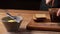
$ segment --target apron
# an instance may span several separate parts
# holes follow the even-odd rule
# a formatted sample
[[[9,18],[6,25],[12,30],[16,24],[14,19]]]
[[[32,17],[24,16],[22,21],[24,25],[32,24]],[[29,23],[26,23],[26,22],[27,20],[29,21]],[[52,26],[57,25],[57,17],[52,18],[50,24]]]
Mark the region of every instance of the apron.
[[[48,10],[49,8],[57,8],[58,6],[58,0],[55,0],[54,2],[54,6],[52,7],[52,4],[48,5],[46,5],[46,1],[45,0],[41,0],[40,5],[40,10]]]

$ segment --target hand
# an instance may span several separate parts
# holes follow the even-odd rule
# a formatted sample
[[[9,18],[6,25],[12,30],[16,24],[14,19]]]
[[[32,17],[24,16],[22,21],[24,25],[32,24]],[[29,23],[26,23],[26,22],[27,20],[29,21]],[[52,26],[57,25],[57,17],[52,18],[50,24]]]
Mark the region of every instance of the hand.
[[[58,9],[57,14],[57,16],[60,16],[60,9]]]
[[[46,4],[48,5],[52,0],[46,0]]]

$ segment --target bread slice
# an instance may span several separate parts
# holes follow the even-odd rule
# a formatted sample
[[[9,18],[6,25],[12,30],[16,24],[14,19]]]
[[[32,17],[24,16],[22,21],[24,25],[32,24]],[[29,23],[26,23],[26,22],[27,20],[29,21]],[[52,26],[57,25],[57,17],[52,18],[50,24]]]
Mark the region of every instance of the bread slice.
[[[46,14],[35,14],[35,17],[38,18],[46,18]]]
[[[40,18],[38,19],[42,18],[46,18],[47,17],[46,14],[34,14],[33,17],[33,19],[37,20],[35,19]]]
[[[46,18],[47,18],[46,14],[34,14],[33,16],[33,20],[36,22],[45,22]]]

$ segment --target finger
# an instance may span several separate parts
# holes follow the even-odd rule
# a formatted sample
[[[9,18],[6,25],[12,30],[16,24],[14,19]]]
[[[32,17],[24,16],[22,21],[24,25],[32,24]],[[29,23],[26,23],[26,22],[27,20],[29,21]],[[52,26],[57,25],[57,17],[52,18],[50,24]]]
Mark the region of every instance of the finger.
[[[59,16],[60,14],[60,8],[57,12],[57,16]]]

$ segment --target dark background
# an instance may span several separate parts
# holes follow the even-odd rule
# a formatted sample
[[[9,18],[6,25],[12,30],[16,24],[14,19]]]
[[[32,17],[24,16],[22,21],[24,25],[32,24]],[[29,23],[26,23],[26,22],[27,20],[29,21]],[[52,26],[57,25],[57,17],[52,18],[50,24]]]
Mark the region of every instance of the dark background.
[[[0,2],[0,10],[1,8],[4,9],[22,9],[35,10],[39,10],[40,6],[40,1],[35,0],[37,1],[33,0],[27,0],[29,1],[25,0],[3,0],[1,1]]]

